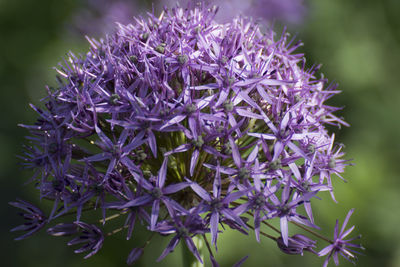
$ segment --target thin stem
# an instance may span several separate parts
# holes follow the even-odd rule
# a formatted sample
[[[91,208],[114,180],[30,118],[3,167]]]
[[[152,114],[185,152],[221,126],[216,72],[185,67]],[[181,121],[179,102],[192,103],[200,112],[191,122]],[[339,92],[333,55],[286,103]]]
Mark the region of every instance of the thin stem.
[[[149,244],[151,240],[154,236],[156,232],[152,232],[151,234],[142,247],[143,248],[144,248]]]
[[[205,242],[207,248],[211,256],[214,257],[214,255],[213,255],[211,247],[207,239],[205,234],[202,235]]]
[[[333,241],[313,231],[296,222],[292,221],[290,221],[291,223],[304,230],[323,240],[327,241],[329,243],[334,243]]]
[[[267,222],[263,221],[262,222],[262,223],[269,227],[276,232],[281,235],[281,234],[280,230],[275,227]],[[247,213],[254,217],[253,213],[249,211]]]
[[[280,234],[281,234],[280,230],[279,230],[272,225],[264,221],[262,221],[262,223],[274,230],[276,232]]]
[[[125,226],[118,228],[112,231],[107,233],[106,236],[110,236],[115,234],[119,232],[128,227],[128,225],[125,225]]]
[[[106,222],[113,219],[117,218],[123,214],[127,212],[121,212],[123,213],[118,213],[105,218],[106,219],[103,219],[99,220],[99,222],[104,224]]]
[[[276,241],[278,238],[265,233],[261,231],[260,230],[260,234],[273,240]],[[254,227],[247,223],[245,223],[250,229],[254,230]]]
[[[198,260],[188,248],[186,244],[183,242],[181,243],[182,249],[182,255],[183,265],[181,266],[190,267],[204,267],[204,264],[199,261]],[[203,242],[202,241],[198,236],[194,236],[192,239],[200,254],[202,260],[204,263],[203,249],[202,251],[203,246]]]

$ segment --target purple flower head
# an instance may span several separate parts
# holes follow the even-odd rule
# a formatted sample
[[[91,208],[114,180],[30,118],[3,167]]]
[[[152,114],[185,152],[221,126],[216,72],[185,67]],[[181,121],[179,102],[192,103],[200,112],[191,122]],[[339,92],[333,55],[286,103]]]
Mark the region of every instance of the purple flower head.
[[[41,210],[35,206],[27,202],[22,200],[18,200],[18,202],[10,202],[9,204],[17,208],[19,208],[25,211],[25,213],[19,213],[25,220],[24,224],[16,227],[11,230],[12,232],[17,231],[27,232],[22,235],[14,239],[17,240],[21,240],[26,238],[32,235],[41,229],[45,226],[47,222],[47,218]]]
[[[142,249],[144,248],[134,248],[130,253],[127,259],[127,264],[130,265],[137,261],[141,256],[142,255],[144,250]]]
[[[289,223],[317,236],[312,206],[314,199],[328,191],[333,196],[332,180],[341,175],[348,164],[341,147],[335,143],[334,135],[327,132],[326,125],[348,125],[334,113],[339,109],[328,105],[324,101],[340,92],[324,78],[317,78],[318,67],[306,68],[304,56],[295,52],[301,43],[294,43],[286,32],[279,36],[271,28],[264,32],[250,19],[238,17],[225,24],[215,21],[217,8],[199,4],[184,9],[177,6],[163,11],[158,15],[149,12],[146,18],[134,18],[128,25],[118,24],[114,33],[101,40],[87,38],[91,49],[84,55],[69,54],[56,68],[59,83],[56,88],[47,88],[48,95],[43,101],[43,108],[32,106],[39,117],[34,126],[21,125],[31,132],[23,157],[25,167],[36,170],[30,180],[39,191],[40,198],[50,200],[52,207],[47,214],[23,201],[12,204],[27,211],[27,224],[15,229],[27,231],[21,238],[29,236],[57,218],[62,223],[47,229],[52,236],[74,236],[69,245],[82,244],[75,252],[87,252],[89,257],[100,250],[105,237],[124,230],[128,239],[135,238],[135,224],[140,223],[151,233],[148,241],[132,250],[127,260],[129,265],[139,258],[154,234],[173,236],[159,260],[163,259],[182,241],[200,262],[203,256],[197,241],[201,237],[207,245],[213,265],[218,266],[210,246],[217,248],[218,240],[227,227],[246,235],[254,233],[257,242],[264,237],[274,240],[284,253],[301,254],[305,251],[313,252],[314,240],[298,234],[289,235]],[[336,255],[347,248],[342,231],[322,254]],[[62,222],[63,216],[72,214],[76,218],[74,223]],[[120,217],[120,225],[107,223]],[[82,222],[81,218],[93,218],[91,222]],[[104,235],[101,231],[114,227]],[[272,223],[279,221],[279,229]]]
[[[84,258],[86,259],[97,253],[101,248],[103,244],[104,238],[103,234],[99,228],[93,224],[89,224],[81,222],[77,222],[73,223],[59,224],[47,230],[48,233],[53,236],[62,236],[79,235],[67,243],[69,246],[74,245],[83,244],[82,246],[74,251],[75,253],[90,252]]]
[[[303,235],[299,234],[296,234],[288,238],[288,242],[287,246],[284,242],[282,237],[277,238],[277,244],[278,246],[281,250],[282,251],[287,254],[299,254],[303,255],[303,250],[309,251],[313,253],[316,253],[313,249],[315,246],[316,241],[313,240]]]
[[[196,235],[200,235],[205,233],[208,231],[206,227],[204,222],[201,217],[197,215],[197,209],[195,209],[184,218],[182,216],[174,215],[172,221],[165,221],[161,222],[155,227],[155,231],[165,235],[172,234],[176,234],[171,240],[167,247],[160,256],[157,261],[161,260],[167,255],[172,252],[181,240],[183,240],[188,248],[198,260],[202,263],[201,257],[192,239]]]
[[[361,236],[356,236],[358,237],[347,239],[343,239],[347,236],[354,230],[355,226],[350,227],[349,229],[345,229],[350,218],[355,209],[351,209],[348,213],[339,232],[339,222],[337,219],[334,232],[334,238],[332,244],[331,244],[323,249],[318,253],[318,256],[323,256],[328,255],[325,260],[323,266],[326,267],[330,259],[333,258],[335,265],[338,266],[339,262],[338,256],[339,254],[349,261],[355,264],[356,258],[355,254],[362,254],[359,252],[354,250],[353,248],[364,249],[360,244],[355,244],[351,242],[357,239],[361,238]]]

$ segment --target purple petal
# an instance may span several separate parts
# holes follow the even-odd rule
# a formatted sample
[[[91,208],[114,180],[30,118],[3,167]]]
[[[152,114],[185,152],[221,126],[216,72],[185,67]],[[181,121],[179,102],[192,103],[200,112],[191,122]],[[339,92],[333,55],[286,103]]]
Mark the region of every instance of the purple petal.
[[[227,195],[222,202],[226,204],[230,203],[236,200],[247,193],[253,189],[254,188],[247,188],[247,189],[239,191],[234,192]]]
[[[180,240],[176,235],[170,242],[166,248],[157,260],[157,262],[161,261],[166,256],[173,251],[179,242]]]
[[[172,119],[170,120],[159,129],[162,130],[166,128],[167,127],[180,122],[186,118],[188,116],[186,115],[177,115]]]
[[[251,162],[253,162],[256,158],[258,154],[259,148],[259,147],[257,144],[249,155],[246,161],[250,163]]]
[[[165,194],[166,195],[175,193],[191,185],[190,184],[190,183],[183,182],[181,183],[173,184],[169,185],[166,187],[162,189],[163,194]]]
[[[189,144],[184,144],[182,145],[181,145],[174,149],[165,153],[164,156],[168,156],[174,153],[177,153],[184,152],[190,149],[191,147],[191,145]]]
[[[210,227],[212,240],[212,244],[216,245],[218,233],[219,215],[219,213],[218,212],[214,212],[211,214],[210,223]]]
[[[231,136],[229,137],[230,147],[231,145],[233,159],[237,167],[240,168],[242,166],[241,161],[242,161],[241,156],[239,152],[239,150],[235,142]]]
[[[210,253],[210,260],[212,264],[212,267],[219,267],[219,265],[213,255]]]
[[[127,264],[130,265],[132,264],[140,258],[144,251],[144,249],[142,248],[136,248],[132,249],[132,250],[128,256],[127,260]]]
[[[254,213],[254,227],[256,238],[257,241],[260,242],[260,223],[261,219],[260,217],[260,213],[257,209]]]
[[[354,211],[354,209],[351,209],[348,213],[343,223],[340,233],[342,236],[343,231],[344,231],[347,224],[350,218]]]
[[[323,249],[319,252],[318,251],[318,256],[324,256],[326,255],[334,249],[334,245],[332,244],[328,246]]]
[[[146,141],[143,138],[145,133],[143,132],[145,131],[140,131],[135,137],[129,144],[122,148],[122,152],[125,154],[127,154],[133,150],[134,149],[142,145]]]
[[[249,256],[247,255],[241,259],[236,263],[231,267],[239,267],[246,261]]]
[[[190,185],[193,191],[194,191],[203,199],[208,202],[211,202],[212,200],[210,196],[206,190],[201,187],[201,186],[194,182],[193,181]]]
[[[198,159],[199,154],[199,150],[197,149],[193,151],[190,163],[190,175],[193,176],[194,170],[196,166]]]
[[[284,148],[284,144],[280,141],[276,141],[274,148],[274,155],[272,159],[272,161],[276,161],[278,159],[282,152]]]
[[[280,218],[280,225],[282,238],[285,245],[288,246],[288,222],[286,216],[284,216]]]
[[[153,231],[155,226],[157,222],[159,211],[159,207],[160,201],[159,199],[155,199],[152,206],[151,219],[150,230],[152,230]]]
[[[198,138],[197,127],[197,123],[195,118],[191,116],[188,120],[189,124],[189,128],[193,134],[193,139],[197,139]]]
[[[167,169],[168,157],[165,157],[163,161],[163,163],[160,169],[158,174],[157,185],[158,187],[163,188],[163,187],[165,183],[167,173]]]
[[[130,207],[146,205],[150,203],[153,198],[149,195],[145,195],[136,198],[128,202],[120,207],[122,209]]]
[[[110,148],[114,147],[113,146],[113,143],[100,129],[96,124],[95,126],[95,130],[102,142],[108,146]]]
[[[87,157],[80,161],[94,162],[101,161],[103,161],[109,159],[111,156],[111,154],[109,153],[100,153],[102,154],[98,154],[88,157]]]
[[[190,250],[200,263],[203,263],[202,259],[192,239],[193,238],[187,237],[185,237],[185,242],[189,250]]]
[[[148,132],[147,130],[148,136],[148,140],[150,148],[155,158],[157,158],[157,147],[156,140],[155,136],[153,132],[149,130]]]
[[[350,227],[348,230],[347,230],[344,232],[340,234],[340,238],[343,239],[344,238],[354,230],[355,226]]]
[[[248,133],[249,136],[255,136],[253,137],[263,138],[265,140],[275,140],[276,138],[276,136],[272,134],[268,134],[256,133]]]
[[[237,108],[236,111],[240,116],[251,118],[258,119],[263,119],[263,117],[261,115],[257,114],[254,113],[244,109],[241,109]]]

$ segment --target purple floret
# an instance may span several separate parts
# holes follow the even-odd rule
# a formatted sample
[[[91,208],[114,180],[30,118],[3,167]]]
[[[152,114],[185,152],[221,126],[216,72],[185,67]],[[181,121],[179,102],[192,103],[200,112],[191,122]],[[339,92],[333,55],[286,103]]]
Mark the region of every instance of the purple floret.
[[[318,254],[318,256],[323,256],[328,255],[324,262],[323,267],[327,266],[330,259],[332,258],[336,266],[340,265],[338,257],[339,254],[349,261],[355,264],[356,258],[355,254],[362,254],[359,252],[354,250],[353,248],[360,249],[364,249],[360,244],[356,244],[352,243],[353,241],[361,238],[361,236],[356,236],[358,237],[348,239],[344,239],[354,230],[355,226],[353,226],[346,230],[345,229],[350,218],[355,209],[351,209],[348,213],[339,232],[339,222],[337,219],[334,232],[334,238],[332,244],[322,249]]]

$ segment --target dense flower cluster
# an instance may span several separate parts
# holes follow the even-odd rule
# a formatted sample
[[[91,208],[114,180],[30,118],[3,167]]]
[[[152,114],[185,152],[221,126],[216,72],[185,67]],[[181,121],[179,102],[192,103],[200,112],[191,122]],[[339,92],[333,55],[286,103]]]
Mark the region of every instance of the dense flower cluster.
[[[254,23],[238,17],[227,24],[218,24],[213,19],[217,9],[198,6],[193,9],[176,8],[164,11],[159,17],[149,14],[147,19],[136,19],[135,24],[120,25],[115,34],[99,41],[88,38],[91,50],[83,57],[71,54],[58,69],[59,88],[49,88],[44,109],[31,106],[40,116],[35,126],[22,125],[32,133],[24,156],[26,167],[35,170],[32,178],[40,192],[40,198],[52,201],[53,207],[46,217],[40,209],[24,201],[11,204],[28,211],[29,226],[16,228],[29,232],[21,237],[26,237],[68,214],[75,214],[75,221],[54,225],[47,232],[55,236],[75,236],[68,245],[83,244],[76,252],[89,252],[88,258],[100,249],[106,236],[119,230],[104,234],[106,222],[116,217],[124,217],[128,240],[132,235],[135,224],[142,223],[151,232],[173,237],[159,260],[173,251],[179,242],[183,242],[198,260],[203,261],[193,239],[203,238],[208,248],[213,265],[217,265],[212,250],[226,226],[245,234],[253,229],[257,240],[263,235],[274,240],[282,251],[289,254],[315,253],[315,240],[300,234],[290,235],[288,228],[289,223],[313,232],[312,228],[317,228],[310,203],[323,191],[329,191],[333,198],[332,178],[341,174],[349,163],[343,157],[342,146],[335,144],[333,134],[329,134],[324,125],[348,125],[332,113],[339,109],[326,105],[325,101],[339,92],[335,86],[315,77],[318,65],[306,70],[303,55],[293,53],[302,43],[293,43],[285,32],[279,39],[272,30],[263,34]],[[337,259],[338,253],[354,258],[346,247],[354,245],[343,239],[349,232],[336,226],[334,240],[326,240],[332,243],[318,254]],[[145,251],[144,247],[134,248],[128,257],[128,263],[135,262]],[[96,222],[86,212],[97,208],[101,210]],[[280,230],[269,223],[274,220],[280,221]],[[266,233],[266,229],[271,229],[275,235]],[[305,207],[303,215],[299,207]]]

